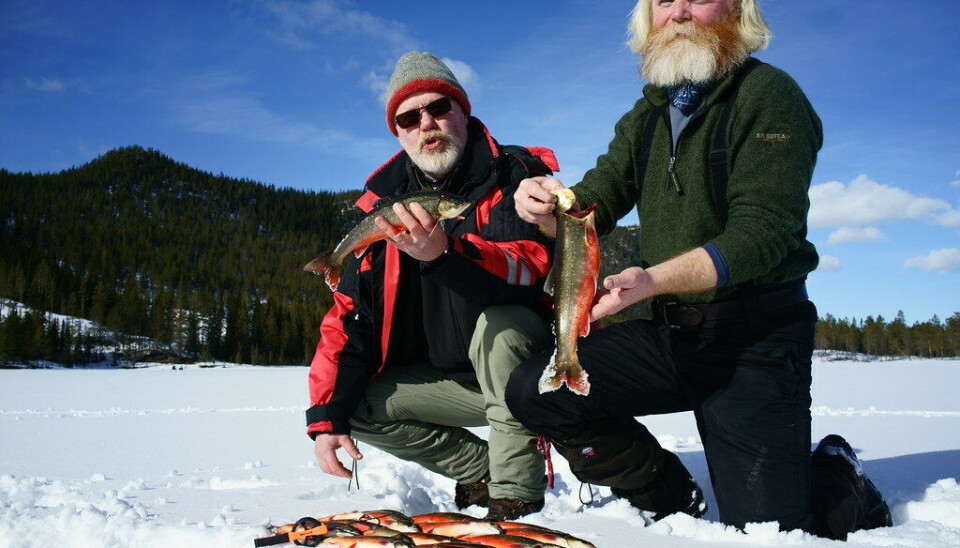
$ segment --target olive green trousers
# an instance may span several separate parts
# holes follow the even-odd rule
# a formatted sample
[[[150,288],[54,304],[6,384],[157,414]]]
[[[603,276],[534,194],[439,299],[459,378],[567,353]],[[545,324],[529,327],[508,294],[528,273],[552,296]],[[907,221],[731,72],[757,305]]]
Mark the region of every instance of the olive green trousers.
[[[502,305],[489,308],[479,318],[469,349],[469,355],[476,370],[479,388],[449,380],[442,371],[428,364],[387,368],[368,385],[365,396],[351,420],[352,435],[359,440],[404,460],[415,462],[432,471],[462,483],[473,483],[490,475],[489,491],[492,498],[515,498],[527,501],[542,500],[546,482],[543,459],[536,447],[536,437],[512,416],[504,401],[504,392],[510,374],[519,363],[535,355],[553,343],[553,336],[547,323],[533,311],[518,305]],[[483,439],[467,428],[489,426],[488,440]]]

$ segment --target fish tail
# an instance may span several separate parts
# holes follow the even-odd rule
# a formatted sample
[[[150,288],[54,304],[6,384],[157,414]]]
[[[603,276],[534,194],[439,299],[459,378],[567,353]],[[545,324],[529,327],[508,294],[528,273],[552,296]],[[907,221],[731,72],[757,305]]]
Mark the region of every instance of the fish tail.
[[[585,396],[589,395],[590,391],[590,384],[588,380],[588,373],[578,366],[576,370],[571,375],[569,372],[565,374],[565,381],[569,389],[578,395]]]
[[[588,374],[582,368],[576,358],[558,360],[556,352],[544,370],[538,383],[538,392],[542,394],[554,391],[566,384],[568,388],[576,394],[586,396],[590,391],[590,384],[588,380]]]
[[[538,392],[541,394],[557,390],[562,384],[560,379],[561,373],[558,369],[556,364],[557,350],[555,349],[553,354],[543,372],[538,382]]]
[[[319,275],[324,275],[326,283],[332,291],[335,291],[339,283],[341,275],[341,266],[332,260],[332,256],[328,253],[320,256],[314,259],[304,266],[303,270],[312,273]]]

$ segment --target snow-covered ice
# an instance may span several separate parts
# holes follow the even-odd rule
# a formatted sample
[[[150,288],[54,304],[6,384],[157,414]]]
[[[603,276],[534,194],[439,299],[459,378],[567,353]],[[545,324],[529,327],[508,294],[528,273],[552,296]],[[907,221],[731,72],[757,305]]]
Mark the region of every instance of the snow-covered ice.
[[[0,548],[252,547],[254,538],[266,535],[265,526],[352,510],[395,509],[410,514],[453,510],[453,482],[363,445],[358,488],[348,489],[348,481],[322,474],[313,462],[311,441],[306,436],[303,415],[307,396],[305,368],[232,366],[214,368],[157,366],[131,370],[0,370]],[[894,527],[854,533],[846,546],[960,547],[960,360],[815,363],[813,441],[833,431],[845,436],[862,457],[866,471],[887,497],[894,515]],[[594,488],[594,502],[586,507],[580,501],[580,485],[558,455],[553,456],[558,479],[543,512],[525,520],[569,532],[603,548],[624,547],[666,548],[675,546],[732,547],[789,545],[807,548],[842,545],[798,532],[779,532],[774,524],[751,524],[744,533],[719,525],[702,450],[691,413],[646,418],[645,423],[667,448],[676,450],[703,487],[712,509],[702,520],[679,514],[645,528],[641,514],[603,488]],[[484,510],[474,507],[467,512],[481,516]]]

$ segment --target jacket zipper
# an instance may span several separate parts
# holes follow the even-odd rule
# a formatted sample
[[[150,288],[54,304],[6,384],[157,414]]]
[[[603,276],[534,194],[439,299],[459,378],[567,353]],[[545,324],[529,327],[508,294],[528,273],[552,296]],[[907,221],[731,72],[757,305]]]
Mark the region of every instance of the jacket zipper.
[[[674,154],[670,159],[668,170],[670,177],[670,181],[675,190],[679,196],[683,196],[684,193],[675,172],[676,154],[675,152]]]
[[[668,112],[658,109],[661,116],[668,131],[668,137],[670,145],[671,154],[668,166],[668,170],[669,180],[667,186],[667,190],[674,189],[679,197],[684,195],[683,191],[676,174],[676,163],[679,147],[679,136],[677,142],[677,148],[674,147],[673,130]]]
[[[678,196],[683,196],[684,192],[676,173],[676,163],[679,152],[680,144],[683,136],[683,132],[678,136],[676,146],[674,146],[673,135],[673,130],[668,113],[661,110],[660,113],[663,118],[668,131],[671,150],[671,155],[668,167],[669,180],[668,185],[668,191],[672,185]],[[687,125],[688,126],[697,118],[703,115],[706,110],[702,105],[699,109],[692,114]]]

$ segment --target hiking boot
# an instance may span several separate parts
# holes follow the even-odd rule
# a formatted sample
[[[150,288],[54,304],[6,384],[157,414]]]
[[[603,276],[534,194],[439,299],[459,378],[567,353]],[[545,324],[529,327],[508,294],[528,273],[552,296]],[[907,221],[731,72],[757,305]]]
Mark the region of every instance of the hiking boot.
[[[455,487],[455,496],[454,501],[458,509],[462,510],[474,505],[483,507],[487,507],[490,501],[488,486],[490,479],[489,475],[479,481],[471,483],[457,483]]]
[[[832,434],[823,438],[811,455],[811,463],[814,474],[813,480],[814,508],[818,519],[829,531],[831,537],[845,538],[846,533],[858,530],[892,526],[892,518],[889,508],[875,484],[865,474],[861,462],[845,439],[838,435]],[[851,516],[855,519],[850,530]],[[851,490],[853,499],[848,495]]]
[[[631,505],[645,512],[653,512],[652,521],[658,521],[669,515],[680,512],[696,517],[701,517],[708,509],[701,489],[674,453],[663,450],[663,464],[655,477],[649,484],[637,489],[624,489],[613,487],[612,491],[615,496],[626,499]]]
[[[512,521],[524,516],[537,512],[543,509],[545,500],[541,499],[536,501],[524,501],[519,499],[507,498],[493,498],[489,500],[489,509],[485,519],[498,522],[505,521]]]

